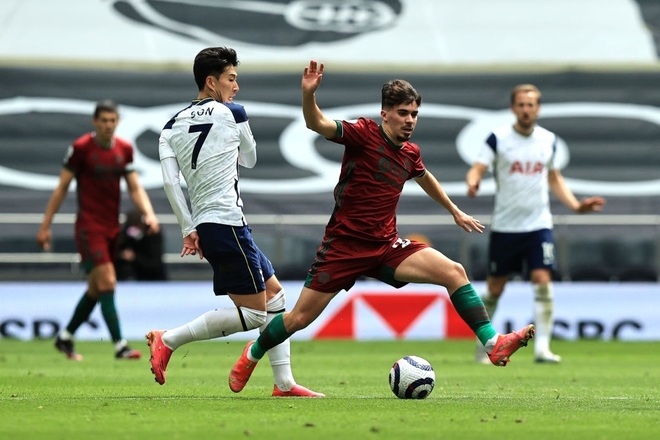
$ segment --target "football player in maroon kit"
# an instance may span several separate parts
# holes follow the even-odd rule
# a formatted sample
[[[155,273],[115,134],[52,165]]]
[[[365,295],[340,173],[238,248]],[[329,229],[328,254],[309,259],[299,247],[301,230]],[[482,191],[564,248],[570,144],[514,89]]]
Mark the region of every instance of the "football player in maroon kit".
[[[339,181],[334,190],[335,207],[325,230],[325,235],[310,269],[299,299],[292,310],[273,319],[256,341],[249,342],[230,373],[229,386],[236,393],[243,389],[256,365],[268,349],[280,343],[315,320],[339,291],[350,289],[360,276],[372,277],[398,288],[410,282],[436,284],[446,288],[458,313],[487,348],[492,364],[505,367],[511,355],[535,335],[533,325],[505,335],[498,334],[492,326],[482,301],[469,281],[463,266],[426,244],[399,237],[396,224],[396,210],[405,182],[413,178],[431,198],[452,214],[457,225],[468,232],[483,232],[483,226],[479,221],[461,211],[449,198],[437,180],[424,166],[418,145],[409,142],[417,122],[421,96],[406,80],[392,80],[383,85],[381,93],[381,124],[366,118],[349,121],[334,120],[324,115],[316,103],[315,93],[321,83],[324,65],[312,60],[304,70],[302,81],[302,110],[307,127],[331,141],[345,145]]]
[[[59,333],[54,346],[71,360],[82,360],[82,356],[74,351],[73,335],[80,325],[87,320],[98,301],[115,348],[115,358],[120,359],[139,359],[141,355],[139,351],[131,349],[122,335],[114,298],[116,279],[114,261],[118,251],[120,200],[120,180],[124,176],[132,202],[143,215],[148,228],[147,234],[159,232],[159,225],[148,196],[138,179],[138,175],[133,168],[133,147],[129,142],[114,135],[119,119],[118,107],[112,100],[104,100],[97,103],[92,120],[95,131],[81,136],[68,148],[57,185],[47,205],[43,220],[37,235],[37,241],[44,250],[49,250],[52,236],[50,227],[54,216],[66,197],[71,181],[76,180],[78,208],[75,226],[75,237],[82,264],[87,273],[87,291],[82,295],[66,328]]]

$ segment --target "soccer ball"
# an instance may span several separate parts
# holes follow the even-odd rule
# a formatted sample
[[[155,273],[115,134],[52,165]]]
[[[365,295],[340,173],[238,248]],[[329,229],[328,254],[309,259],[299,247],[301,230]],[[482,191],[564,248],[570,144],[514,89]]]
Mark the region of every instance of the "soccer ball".
[[[389,376],[389,381],[391,390],[398,398],[405,399],[425,399],[432,391],[435,384],[435,373],[430,363],[421,357],[411,355],[402,358],[395,362],[390,371]]]

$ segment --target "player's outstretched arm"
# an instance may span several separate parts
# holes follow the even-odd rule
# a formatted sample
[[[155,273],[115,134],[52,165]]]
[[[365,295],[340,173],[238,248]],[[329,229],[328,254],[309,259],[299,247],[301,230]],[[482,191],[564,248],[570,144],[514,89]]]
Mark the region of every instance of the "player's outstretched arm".
[[[324,64],[311,59],[309,64],[304,70],[301,83],[302,95],[302,109],[307,128],[312,130],[326,138],[335,138],[337,131],[337,124],[333,119],[326,117],[317,105],[315,93],[321,82],[324,69]]]
[[[415,180],[430,197],[444,207],[454,218],[456,224],[468,233],[474,231],[482,233],[484,228],[480,221],[466,214],[457,207],[450,199],[440,184],[430,171],[426,170],[422,176],[415,178]]]
[[[181,228],[183,237],[190,235],[195,229],[193,223],[191,214],[188,208],[186,198],[180,185],[179,170],[177,159],[173,157],[168,157],[161,160],[161,168],[163,179],[164,190],[173,211]]]
[[[146,191],[139,182],[138,173],[134,171],[125,175],[125,179],[128,187],[129,195],[135,205],[144,216],[144,222],[147,227],[147,234],[157,234],[160,230],[160,226],[154,211],[149,197]]]
[[[578,200],[568,186],[559,170],[550,170],[548,174],[548,179],[550,188],[557,198],[567,207],[580,214],[602,210],[606,202],[604,198],[597,196],[585,198],[581,201]]]
[[[485,172],[487,171],[488,167],[484,164],[476,162],[470,169],[466,175],[466,182],[468,189],[467,193],[469,197],[476,197],[478,192],[480,183]]]
[[[66,168],[62,168],[59,180],[58,185],[54,190],[48,202],[40,228],[37,234],[37,241],[40,247],[46,251],[50,250],[51,241],[52,237],[51,228],[52,221],[55,215],[59,210],[63,202],[67,195],[70,184],[75,177],[74,173]]]
[[[598,196],[594,196],[590,197],[586,197],[580,201],[580,205],[577,212],[581,214],[596,211],[601,211],[606,203],[606,199],[602,197]]]

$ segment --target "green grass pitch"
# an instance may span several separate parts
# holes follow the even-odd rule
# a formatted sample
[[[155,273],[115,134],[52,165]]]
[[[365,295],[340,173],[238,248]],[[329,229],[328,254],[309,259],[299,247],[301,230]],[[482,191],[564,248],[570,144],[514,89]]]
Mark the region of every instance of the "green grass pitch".
[[[473,341],[398,341],[376,342],[335,341],[292,341],[293,369],[297,382],[328,395],[325,399],[272,398],[272,373],[266,358],[260,363],[244,392],[234,395],[227,386],[227,373],[243,349],[244,342],[211,341],[189,344],[176,351],[171,359],[165,386],[156,385],[150,372],[146,344],[137,340],[131,345],[144,349],[145,357],[138,361],[114,360],[109,342],[79,342],[76,349],[86,357],[82,363],[68,361],[52,347],[53,340],[26,342],[0,339],[0,439],[93,439],[97,440],[142,439],[410,439],[655,439],[660,438],[660,346],[654,342],[555,341],[552,348],[565,359],[561,365],[533,364],[531,347],[519,351],[505,369],[473,363]],[[429,359],[436,372],[436,388],[426,400],[398,400],[388,387],[388,371],[395,360],[410,353]]]

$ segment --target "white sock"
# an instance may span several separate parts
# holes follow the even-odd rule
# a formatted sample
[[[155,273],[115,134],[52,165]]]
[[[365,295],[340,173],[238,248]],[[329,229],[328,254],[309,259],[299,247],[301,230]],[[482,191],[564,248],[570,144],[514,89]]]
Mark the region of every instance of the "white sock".
[[[290,358],[290,340],[286,339],[285,341],[267,351],[274,378],[274,382],[281,391],[290,391],[296,383],[292,373]],[[286,300],[284,290],[282,290],[266,303],[268,313],[266,319],[266,323],[259,328],[261,333],[272,319],[273,319],[279,314],[284,312],[286,308]]]
[[[122,340],[116,342],[115,345],[115,351],[118,352],[122,349],[127,346],[127,341],[126,339],[122,339]]]
[[[534,319],[536,330],[534,341],[534,350],[536,355],[541,355],[550,351],[549,347],[554,323],[553,316],[553,294],[552,283],[540,284],[533,286],[535,296],[534,303]]]
[[[176,328],[166,331],[162,337],[163,343],[168,347],[175,350],[182,345],[193,341],[206,340],[230,335],[243,330],[241,320],[237,308],[216,309],[208,312],[188,323]]]
[[[59,333],[59,338],[63,340],[71,340],[73,336],[72,335],[68,330],[64,329]]]
[[[498,306],[499,298],[494,296],[489,292],[485,293],[481,298],[490,319],[492,321],[493,318]]]
[[[496,335],[489,339],[483,347],[486,352],[486,353],[490,353],[494,348],[496,343],[499,336],[499,334],[496,334]]]

